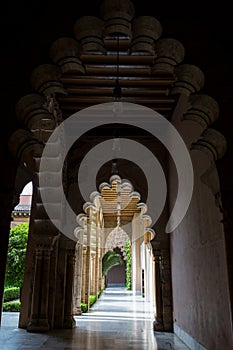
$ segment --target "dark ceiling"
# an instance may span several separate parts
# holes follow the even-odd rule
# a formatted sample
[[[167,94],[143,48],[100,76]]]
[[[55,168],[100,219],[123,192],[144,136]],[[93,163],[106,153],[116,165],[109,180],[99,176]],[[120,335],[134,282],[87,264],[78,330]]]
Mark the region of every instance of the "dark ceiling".
[[[30,75],[33,68],[40,64],[50,62],[49,53],[49,48],[53,41],[62,36],[73,36],[73,26],[76,19],[84,15],[99,15],[99,6],[101,1],[90,0],[86,1],[58,0],[51,0],[31,1],[21,1],[5,2],[1,9],[1,111],[2,117],[1,142],[5,144],[9,136],[18,126],[15,120],[15,104],[20,97],[30,92]],[[184,62],[194,64],[200,67],[205,75],[206,81],[203,91],[216,99],[220,105],[221,115],[215,126],[226,135],[229,145],[229,150],[233,150],[233,144],[231,140],[232,130],[229,126],[232,122],[232,111],[231,106],[233,94],[233,44],[231,11],[228,4],[221,1],[221,6],[215,1],[205,9],[200,2],[188,2],[184,5],[176,1],[167,2],[163,1],[157,2],[146,0],[134,1],[136,15],[153,15],[161,22],[163,29],[162,37],[172,37],[182,42],[186,50]]]

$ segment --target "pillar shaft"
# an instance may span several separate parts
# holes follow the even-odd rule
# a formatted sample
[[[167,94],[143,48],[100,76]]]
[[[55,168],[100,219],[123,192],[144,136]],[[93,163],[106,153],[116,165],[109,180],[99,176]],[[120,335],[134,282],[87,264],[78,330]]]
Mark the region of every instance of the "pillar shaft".
[[[95,293],[94,293],[98,299],[99,283],[99,248],[97,245],[96,249],[96,253],[95,268]]]
[[[155,299],[156,307],[156,312],[154,324],[154,330],[157,331],[162,331],[164,330],[163,321],[163,313],[162,300],[161,281],[160,265],[161,259],[161,254],[160,250],[156,250],[154,251],[155,269],[155,293],[156,301]]]
[[[82,282],[82,262],[83,246],[79,243],[77,243],[76,252],[75,269],[75,273],[74,286],[73,311],[74,315],[81,315],[81,302]]]
[[[85,292],[85,296],[84,301],[86,305],[87,303],[87,310],[89,310],[90,306],[90,300],[89,302],[90,292],[90,286],[91,278],[90,274],[91,260],[91,238],[92,210],[90,206],[87,210],[88,211],[87,222],[87,238],[86,257],[86,262],[85,281],[84,288]]]
[[[96,245],[95,262],[95,272],[94,289],[94,294],[95,294],[97,299],[98,299],[99,283],[99,249],[100,229],[99,216],[99,212],[96,217]]]
[[[96,258],[95,253],[92,253],[91,256],[91,267],[92,265],[91,272],[91,294],[96,294],[95,289],[95,282],[96,266]]]
[[[85,271],[85,275],[84,292],[84,303],[87,304],[89,311],[89,305],[90,287],[90,271],[91,257],[90,246],[87,246],[86,251],[86,258]]]
[[[45,247],[38,245],[36,248],[35,266],[34,277],[33,289],[31,307],[31,313],[28,326],[27,325],[27,330],[32,332],[37,331],[48,331],[50,327],[48,320],[48,309],[49,287],[49,280],[50,262],[50,258],[51,250],[49,247]]]
[[[99,265],[99,289],[102,290],[104,289],[104,279],[102,275],[102,260],[104,253],[105,249],[101,247],[100,250]]]
[[[82,258],[82,283],[81,298],[81,302],[84,303],[85,303],[85,288],[86,272],[86,248],[83,249]]]
[[[71,249],[67,251],[66,262],[66,280],[65,297],[64,324],[64,328],[73,328],[75,325],[75,321],[73,317],[73,285],[74,277],[75,257],[75,250]]]
[[[164,330],[167,331],[171,331],[173,330],[172,309],[172,298],[171,277],[170,256],[170,254],[169,249],[161,249],[161,267],[162,279],[163,283],[162,284],[162,291],[163,313],[163,318]]]

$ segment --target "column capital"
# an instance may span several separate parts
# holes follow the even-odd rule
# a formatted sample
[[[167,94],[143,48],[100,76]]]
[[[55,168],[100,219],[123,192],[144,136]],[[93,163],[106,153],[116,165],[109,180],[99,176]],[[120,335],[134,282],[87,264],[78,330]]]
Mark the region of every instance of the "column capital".
[[[54,63],[58,65],[61,69],[62,74],[68,74],[73,73],[78,74],[82,74],[86,73],[84,67],[80,58],[81,52],[80,47],[78,43],[75,39],[67,37],[62,37],[53,42],[52,46],[50,48],[50,56]]]
[[[161,72],[161,71],[169,73],[174,73],[175,66],[182,62],[184,58],[185,52],[184,46],[177,40],[170,38],[163,38],[156,41],[155,45],[156,55],[156,59],[154,64],[151,69],[151,73]]]
[[[34,89],[45,96],[50,96],[56,94],[63,94],[61,95],[67,94],[60,80],[61,76],[61,71],[59,67],[55,65],[51,64],[43,64],[38,66],[32,71],[31,78],[31,84]]]
[[[80,43],[81,47],[82,54],[92,54],[90,53],[99,54],[105,54],[106,50],[104,46],[103,35],[104,25],[104,21],[97,17],[93,16],[83,16],[76,21],[74,27],[74,32],[75,36]],[[91,22],[91,27],[90,25]]]
[[[188,64],[183,64],[177,66],[174,71],[175,76],[176,80],[171,90],[171,94],[184,94],[189,96],[192,92],[193,93],[197,92],[203,88],[205,79],[203,73],[200,68],[194,65]]]
[[[45,105],[46,100],[45,100],[44,96],[34,93],[23,96],[17,103],[16,106],[16,114],[20,122],[22,122],[32,133],[34,138],[35,137],[40,141],[45,142],[51,134],[54,129],[56,125],[55,120],[53,114],[49,112]]]
[[[189,96],[189,106],[183,117],[183,120],[189,120],[193,121],[197,123],[202,127],[203,131],[211,124],[212,124],[218,119],[219,113],[219,106],[216,100],[209,96],[204,94],[194,94]]]
[[[222,158],[226,152],[227,148],[227,143],[225,138],[223,134],[216,130],[211,128],[209,128],[205,130],[205,131],[201,136],[201,137],[197,142],[192,145],[191,149],[196,150],[203,152],[209,156],[212,161],[215,161]]]
[[[23,166],[27,167],[28,170],[34,174],[38,167],[36,160],[37,157],[41,157],[44,148],[44,144],[34,138],[33,133],[27,130],[23,129],[18,129],[11,135],[8,144],[11,154],[21,162]]]
[[[134,16],[135,12],[133,3],[129,0],[104,0],[102,3],[100,8],[101,16],[105,21],[104,37],[109,36],[118,35],[127,36],[131,38],[131,24],[130,22]]]
[[[139,54],[143,53],[149,55],[155,55],[154,44],[157,39],[161,36],[162,32],[162,27],[159,21],[155,17],[147,16],[140,16],[133,19],[132,24],[132,44],[130,50],[131,54]]]

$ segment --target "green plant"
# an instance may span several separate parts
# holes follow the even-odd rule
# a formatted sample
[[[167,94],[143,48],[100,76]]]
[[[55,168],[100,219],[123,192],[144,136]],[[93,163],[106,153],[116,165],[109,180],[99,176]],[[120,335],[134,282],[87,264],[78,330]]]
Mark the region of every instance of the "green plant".
[[[95,303],[97,299],[96,296],[97,295],[90,295],[89,297],[90,307]],[[83,313],[87,312],[88,306],[87,308],[87,304],[83,303],[81,303],[81,310]],[[98,294],[100,292],[99,290]]]
[[[126,288],[127,290],[131,290],[132,288],[132,284],[131,267],[132,261],[131,248],[131,244],[129,240],[126,244],[125,248],[126,254]]]
[[[108,272],[113,266],[122,265],[123,263],[123,261],[121,255],[112,251],[109,251],[103,256],[102,261],[102,276],[106,277],[106,276]]]
[[[14,287],[22,287],[24,269],[24,265],[26,254],[26,250],[28,235],[28,227],[29,227],[28,223],[23,223],[16,226],[10,230],[8,253],[7,263],[6,270],[6,277],[5,284]]]
[[[81,303],[81,310],[83,313],[87,312],[88,306],[87,308],[87,304],[83,303]]]
[[[19,299],[20,295],[20,288],[18,287],[14,287],[10,288],[4,289],[4,302],[7,302],[12,300]]]
[[[3,303],[3,311],[6,312],[19,312],[20,310],[21,303],[18,301],[14,302],[7,302]]]
[[[90,307],[95,303],[97,299],[96,296],[97,295],[90,295],[89,299],[90,303]]]

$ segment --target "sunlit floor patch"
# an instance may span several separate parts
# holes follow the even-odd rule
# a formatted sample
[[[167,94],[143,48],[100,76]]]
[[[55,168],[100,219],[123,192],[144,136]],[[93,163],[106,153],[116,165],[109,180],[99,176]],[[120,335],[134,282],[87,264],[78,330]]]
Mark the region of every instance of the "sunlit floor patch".
[[[173,333],[153,332],[153,315],[150,304],[139,296],[134,296],[131,292],[127,291],[123,288],[115,289],[111,288],[104,291],[97,303],[94,304],[89,313],[86,313],[81,316],[75,316],[76,326],[73,330],[55,330],[45,334],[29,333],[25,330],[17,328],[19,313],[3,313],[2,323],[2,327],[0,331],[0,350],[36,350],[40,349],[53,350],[57,349],[72,350],[115,350],[158,350],[189,350]]]

